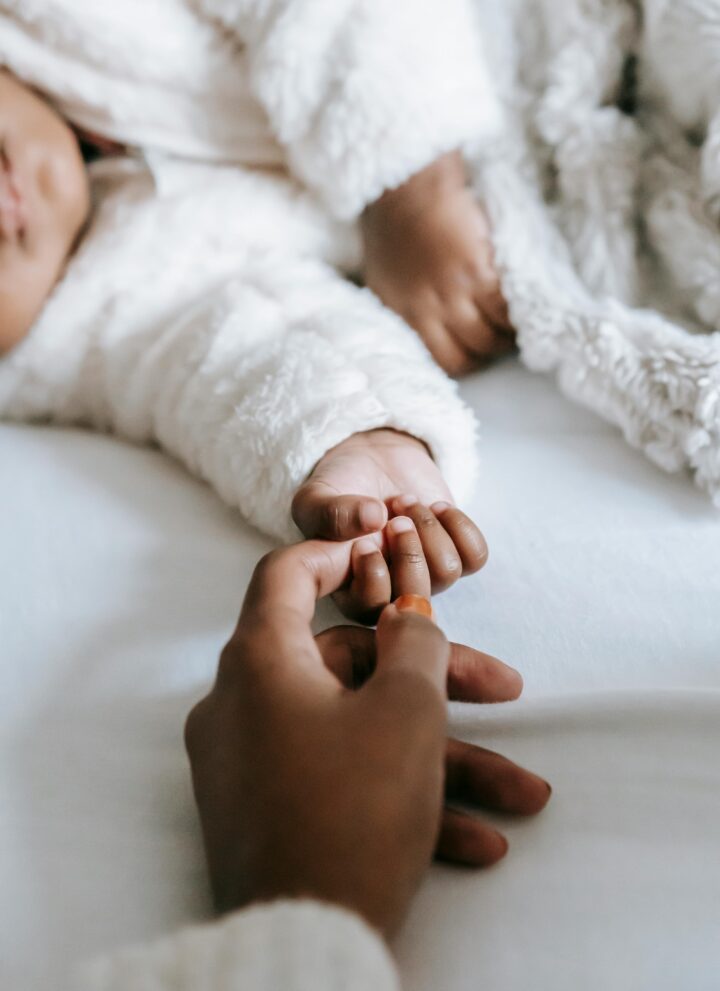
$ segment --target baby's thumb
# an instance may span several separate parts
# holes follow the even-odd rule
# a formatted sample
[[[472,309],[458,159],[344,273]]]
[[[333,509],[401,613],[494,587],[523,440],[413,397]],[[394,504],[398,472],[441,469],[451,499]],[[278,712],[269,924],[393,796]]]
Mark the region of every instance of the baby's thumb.
[[[403,596],[384,609],[377,628],[377,649],[376,678],[381,681],[384,674],[419,676],[430,682],[440,695],[445,699],[450,650],[450,646],[445,636],[432,619],[432,612],[429,601],[419,596]]]
[[[338,495],[328,491],[325,487],[311,480],[303,485],[297,492],[292,505],[293,519],[306,538],[345,541],[381,531],[387,522],[387,509],[379,499],[354,495]]]

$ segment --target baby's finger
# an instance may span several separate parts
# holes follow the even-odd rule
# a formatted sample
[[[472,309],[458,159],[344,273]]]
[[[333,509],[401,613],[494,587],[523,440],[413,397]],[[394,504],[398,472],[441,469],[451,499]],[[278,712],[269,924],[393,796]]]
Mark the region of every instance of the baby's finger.
[[[516,352],[518,349],[515,335],[510,331],[505,331],[493,325],[492,328],[493,335],[492,342],[488,345],[487,356],[490,358],[502,357],[504,355]]]
[[[535,815],[545,807],[551,795],[550,785],[542,778],[528,771],[497,753],[457,740],[448,740],[446,756],[446,797],[450,800],[479,806],[495,812],[524,816]]]
[[[352,598],[357,602],[362,614],[374,620],[390,601],[392,589],[389,568],[377,544],[370,538],[365,538],[355,543],[352,556],[353,577],[350,590]]]
[[[508,843],[502,834],[485,822],[458,810],[444,809],[440,833],[436,849],[436,857],[441,860],[470,867],[482,868],[492,866],[504,857],[508,849]]]
[[[310,480],[300,487],[293,500],[292,513],[294,521],[305,536],[312,539],[318,538],[340,541],[350,540],[368,534],[381,531],[387,520],[387,510],[380,500],[369,497],[356,495],[339,495],[323,483]]]
[[[478,365],[477,358],[473,355],[458,341],[453,336],[441,322],[427,320],[419,326],[412,324],[418,332],[426,346],[437,363],[450,375],[454,377],[460,377],[474,370]]]
[[[467,515],[447,502],[437,502],[430,507],[451,539],[461,559],[463,567],[463,575],[470,575],[480,570],[487,562],[489,554],[487,544],[483,535],[479,529]]]
[[[489,287],[484,287],[483,291],[478,295],[476,300],[478,307],[492,325],[509,335],[514,336],[515,332],[512,323],[507,302],[504,298],[499,282],[493,284]]]
[[[373,538],[367,537],[357,541],[353,546],[352,555],[352,576],[349,587],[340,591],[336,596],[336,602],[346,616],[362,623],[374,624],[382,610],[391,601],[391,581],[389,568],[378,545]]]
[[[463,562],[451,538],[435,514],[427,507],[421,504],[416,496],[406,495],[395,498],[392,504],[393,511],[398,514],[403,514],[412,519],[421,540],[431,579],[432,593],[436,594],[450,588],[463,574]]]
[[[402,595],[417,595],[427,598],[431,596],[431,580],[421,540],[412,520],[406,516],[399,516],[390,521],[387,528],[392,585],[392,598],[394,599]]]

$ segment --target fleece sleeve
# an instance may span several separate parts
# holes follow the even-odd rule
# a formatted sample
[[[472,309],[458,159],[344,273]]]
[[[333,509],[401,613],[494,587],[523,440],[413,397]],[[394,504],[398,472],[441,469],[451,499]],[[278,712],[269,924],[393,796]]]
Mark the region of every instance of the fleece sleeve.
[[[291,169],[299,180],[318,193],[336,216],[351,219],[388,189],[396,187],[445,152],[491,139],[501,125],[499,103],[494,92],[472,0],[193,0],[199,8],[238,35],[246,47],[251,88],[267,114],[276,139],[284,146]]]
[[[359,918],[343,910],[311,902],[284,902],[248,909],[216,924],[191,928],[152,944],[128,949],[98,960],[83,969],[73,987],[78,991],[281,991],[400,991],[395,967],[382,941]]]
[[[434,363],[417,336],[369,292],[350,283],[323,261],[258,243],[219,245],[217,229],[227,215],[241,217],[249,230],[255,209],[263,229],[284,222],[285,237],[292,237],[291,205],[280,200],[262,205],[262,188],[254,185],[236,205],[221,190],[221,176],[213,175],[198,198],[152,199],[142,208],[129,195],[121,202],[110,202],[30,336],[0,363],[0,415],[12,419],[89,425],[140,443],[156,443],[175,456],[262,531],[286,541],[299,538],[289,513],[294,493],[328,450],[355,433],[386,427],[411,434],[427,443],[456,499],[466,498],[475,468],[475,418],[457,395],[457,387]]]

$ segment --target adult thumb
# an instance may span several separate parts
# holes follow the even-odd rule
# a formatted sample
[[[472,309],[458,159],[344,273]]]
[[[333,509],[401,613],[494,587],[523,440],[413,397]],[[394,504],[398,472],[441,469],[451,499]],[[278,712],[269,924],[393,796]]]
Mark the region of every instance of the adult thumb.
[[[377,627],[377,656],[375,677],[380,680],[385,674],[404,675],[424,678],[435,687],[439,694],[445,697],[450,653],[450,646],[444,634],[429,616],[430,610],[427,600],[417,596],[404,596],[384,609]]]

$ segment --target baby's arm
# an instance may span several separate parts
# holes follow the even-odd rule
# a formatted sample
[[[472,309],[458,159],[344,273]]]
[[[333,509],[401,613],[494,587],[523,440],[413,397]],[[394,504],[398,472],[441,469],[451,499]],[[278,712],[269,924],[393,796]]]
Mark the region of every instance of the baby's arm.
[[[194,0],[209,16],[220,19],[228,30],[236,34],[246,47],[252,88],[267,114],[274,133],[286,150],[289,166],[302,183],[314,190],[338,218],[355,219],[388,189],[394,189],[448,152],[472,142],[489,141],[500,126],[501,113],[494,93],[472,0],[264,0]]]
[[[416,329],[441,367],[457,375],[491,354],[511,349],[513,340],[494,265],[486,217],[467,187],[460,148],[469,143],[488,143],[498,129],[501,115],[486,65],[480,29],[471,0],[270,0],[261,4],[250,0],[198,0],[204,10],[240,36],[247,47],[252,85],[297,177],[320,196],[336,216],[353,220],[363,213],[367,285]]]
[[[393,458],[385,488],[380,488],[377,452],[367,454],[372,476],[360,478],[358,452],[344,458],[346,469],[342,479],[327,479],[321,489],[347,506],[387,499],[408,492],[425,500],[464,498],[475,469],[474,417],[404,323],[366,291],[357,288],[321,262],[252,244],[231,251],[224,275],[209,273],[197,262],[219,252],[215,223],[232,209],[251,211],[245,189],[232,182],[222,194],[220,174],[210,187],[204,183],[180,202],[161,197],[140,201],[141,177],[99,209],[95,224],[30,337],[0,363],[0,415],[17,419],[51,419],[66,423],[86,423],[142,443],[156,441],[204,479],[258,528],[286,540],[299,535],[291,520],[292,498],[326,454],[353,436],[390,427],[413,450],[413,460]],[[333,506],[307,488],[300,525],[312,530],[321,518],[340,519]],[[420,473],[415,448],[423,456]]]

